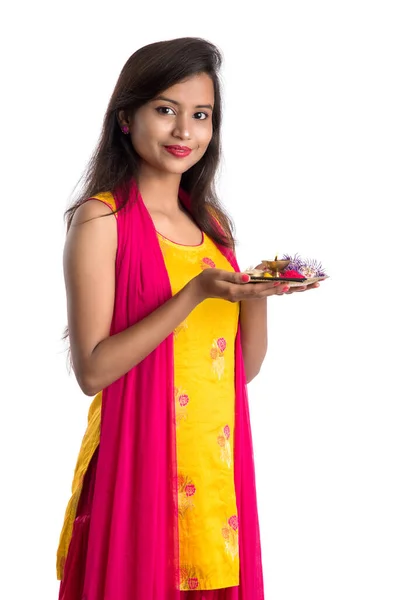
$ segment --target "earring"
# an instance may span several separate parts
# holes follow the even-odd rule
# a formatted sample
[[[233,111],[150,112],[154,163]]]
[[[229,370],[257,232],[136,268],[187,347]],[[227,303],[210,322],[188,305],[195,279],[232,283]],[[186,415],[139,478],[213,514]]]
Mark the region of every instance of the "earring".
[[[129,134],[129,127],[125,125],[124,125],[121,130],[125,135],[128,134]]]

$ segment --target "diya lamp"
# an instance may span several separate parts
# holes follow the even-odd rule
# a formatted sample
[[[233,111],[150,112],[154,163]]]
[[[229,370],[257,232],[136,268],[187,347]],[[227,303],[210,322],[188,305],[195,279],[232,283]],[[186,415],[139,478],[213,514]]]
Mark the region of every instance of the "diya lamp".
[[[276,255],[274,260],[261,260],[262,270],[267,273],[270,273],[273,277],[278,278],[284,275],[284,271],[290,265],[290,260],[278,260],[278,255]]]

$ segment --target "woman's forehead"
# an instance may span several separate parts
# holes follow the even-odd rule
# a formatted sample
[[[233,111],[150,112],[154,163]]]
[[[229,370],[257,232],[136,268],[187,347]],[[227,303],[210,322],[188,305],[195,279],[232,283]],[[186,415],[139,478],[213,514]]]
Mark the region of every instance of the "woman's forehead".
[[[177,104],[190,104],[197,107],[209,107],[213,105],[214,101],[214,85],[210,76],[204,73],[201,73],[181,81],[166,89],[156,96],[156,98],[167,99]]]

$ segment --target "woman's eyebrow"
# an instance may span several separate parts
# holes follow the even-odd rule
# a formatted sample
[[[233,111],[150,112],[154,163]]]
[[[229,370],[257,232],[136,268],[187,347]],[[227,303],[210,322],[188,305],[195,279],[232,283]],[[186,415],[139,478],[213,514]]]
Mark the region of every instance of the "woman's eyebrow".
[[[164,96],[160,95],[153,99],[154,101],[157,100],[161,100],[174,104],[178,106],[181,104],[175,100],[168,98]],[[211,110],[213,110],[213,108],[211,104],[207,104],[203,105],[196,105],[195,108],[207,108]]]

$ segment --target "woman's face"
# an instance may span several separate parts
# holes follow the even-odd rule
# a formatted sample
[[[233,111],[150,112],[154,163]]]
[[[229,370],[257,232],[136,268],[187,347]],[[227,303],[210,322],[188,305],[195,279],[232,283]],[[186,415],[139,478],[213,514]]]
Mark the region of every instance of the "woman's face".
[[[158,96],[138,109],[129,123],[130,132],[132,143],[136,151],[145,163],[158,171],[177,174],[181,174],[188,170],[203,157],[211,140],[213,131],[212,124],[212,112],[214,104],[214,88],[212,79],[204,72],[174,85],[164,91]]]

